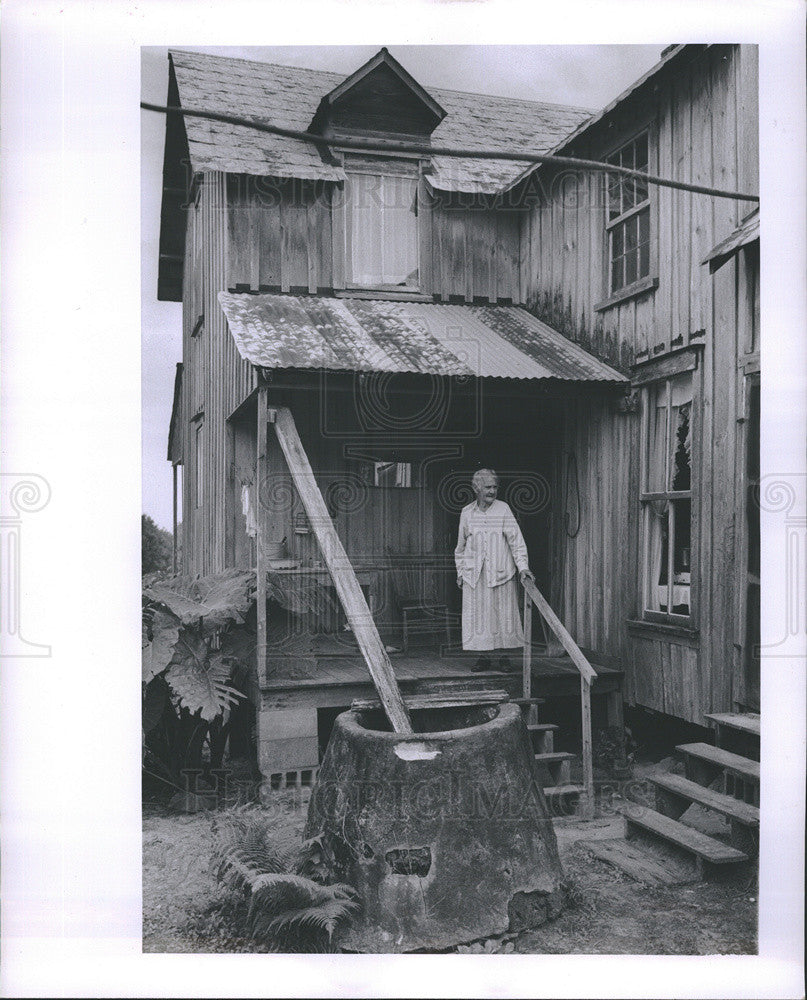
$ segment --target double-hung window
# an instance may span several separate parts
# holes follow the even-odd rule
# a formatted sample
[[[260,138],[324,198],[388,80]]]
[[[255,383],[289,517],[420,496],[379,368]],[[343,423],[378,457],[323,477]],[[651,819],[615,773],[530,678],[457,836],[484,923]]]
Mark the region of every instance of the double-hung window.
[[[347,286],[398,289],[418,289],[417,176],[413,173],[353,171],[348,169],[346,187],[345,256]]]
[[[608,295],[616,294],[650,275],[651,260],[650,227],[651,216],[648,184],[639,178],[616,174],[608,174],[607,217],[608,260],[609,264]],[[618,166],[648,173],[648,134],[646,130],[606,158],[608,162]]]
[[[674,620],[692,615],[691,585],[692,563],[692,407],[693,385],[692,372],[686,372],[669,379],[651,384],[644,392],[643,430],[644,448],[641,495],[643,530],[643,606],[645,617]]]

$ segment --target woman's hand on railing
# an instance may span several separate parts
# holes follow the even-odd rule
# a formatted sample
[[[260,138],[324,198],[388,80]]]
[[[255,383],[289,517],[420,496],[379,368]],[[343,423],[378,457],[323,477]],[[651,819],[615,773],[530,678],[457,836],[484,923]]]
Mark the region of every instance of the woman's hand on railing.
[[[520,581],[522,585],[527,581],[528,581],[534,584],[535,580],[534,576],[531,571],[528,569],[520,571]]]

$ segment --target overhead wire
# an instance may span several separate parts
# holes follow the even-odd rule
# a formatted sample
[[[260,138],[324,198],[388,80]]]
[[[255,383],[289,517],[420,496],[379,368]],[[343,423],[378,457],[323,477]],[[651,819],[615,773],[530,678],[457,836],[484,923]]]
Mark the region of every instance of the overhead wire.
[[[140,107],[145,110],[166,114],[177,114],[235,125],[278,136],[299,140],[319,146],[334,146],[340,149],[369,152],[404,153],[430,157],[434,156],[496,160],[516,160],[537,164],[549,164],[634,178],[651,185],[734,200],[760,203],[759,195],[711,187],[652,175],[639,170],[620,166],[603,161],[529,152],[522,149],[466,149],[392,140],[381,140],[359,137],[335,136],[291,129],[268,123],[259,119],[200,109],[140,102]]]

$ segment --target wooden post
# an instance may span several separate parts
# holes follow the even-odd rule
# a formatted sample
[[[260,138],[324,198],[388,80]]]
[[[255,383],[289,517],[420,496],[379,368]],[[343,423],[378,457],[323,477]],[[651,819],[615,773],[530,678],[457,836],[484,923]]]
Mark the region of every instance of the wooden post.
[[[580,679],[581,691],[582,750],[584,796],[582,813],[584,819],[592,819],[594,815],[594,794],[591,721],[591,691],[589,681],[582,675]]]
[[[264,550],[264,539],[265,529],[263,513],[262,491],[266,488],[268,416],[267,387],[260,387],[258,392],[257,401],[256,497],[257,530],[256,535],[256,580],[257,584],[256,597],[257,625],[257,676],[259,685],[266,681],[267,649],[267,611],[266,566]]]
[[[178,545],[177,535],[178,527],[178,467],[175,462],[172,466],[173,480],[173,518],[172,522],[173,528],[172,561],[172,572],[176,575],[178,568],[178,559],[177,561]]]
[[[349,622],[380,698],[394,731],[404,733],[413,732],[407,709],[404,703],[391,662],[376,627],[355,573],[336,531],[315,478],[298,433],[291,411],[285,406],[270,410],[266,417],[272,422],[292,477]]]
[[[526,700],[531,698],[532,620],[532,603],[529,594],[524,590],[523,619],[524,643],[523,650],[523,688],[522,697]],[[526,720],[529,725],[537,722],[537,705],[527,705]]]

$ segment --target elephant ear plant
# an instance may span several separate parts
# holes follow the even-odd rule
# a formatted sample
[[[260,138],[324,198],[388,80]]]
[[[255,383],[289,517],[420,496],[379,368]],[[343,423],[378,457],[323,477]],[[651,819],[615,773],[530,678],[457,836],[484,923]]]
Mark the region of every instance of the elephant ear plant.
[[[192,805],[191,788],[216,785],[215,772],[222,767],[229,737],[236,738],[232,725],[233,711],[258,700],[256,661],[257,646],[255,605],[256,573],[235,569],[196,579],[179,576],[166,579],[145,578],[142,596],[143,772],[145,787],[155,793],[185,794],[185,804]],[[308,616],[334,601],[327,589],[314,581],[302,587],[275,573],[267,573],[267,594],[274,604],[294,616]],[[288,644],[301,640],[291,632]]]
[[[164,792],[188,792],[188,775],[208,777],[223,764],[232,710],[246,695],[252,682],[256,634],[246,624],[255,589],[254,572],[230,571],[194,581],[179,577],[149,584],[142,593],[142,689],[143,769],[146,786]]]

